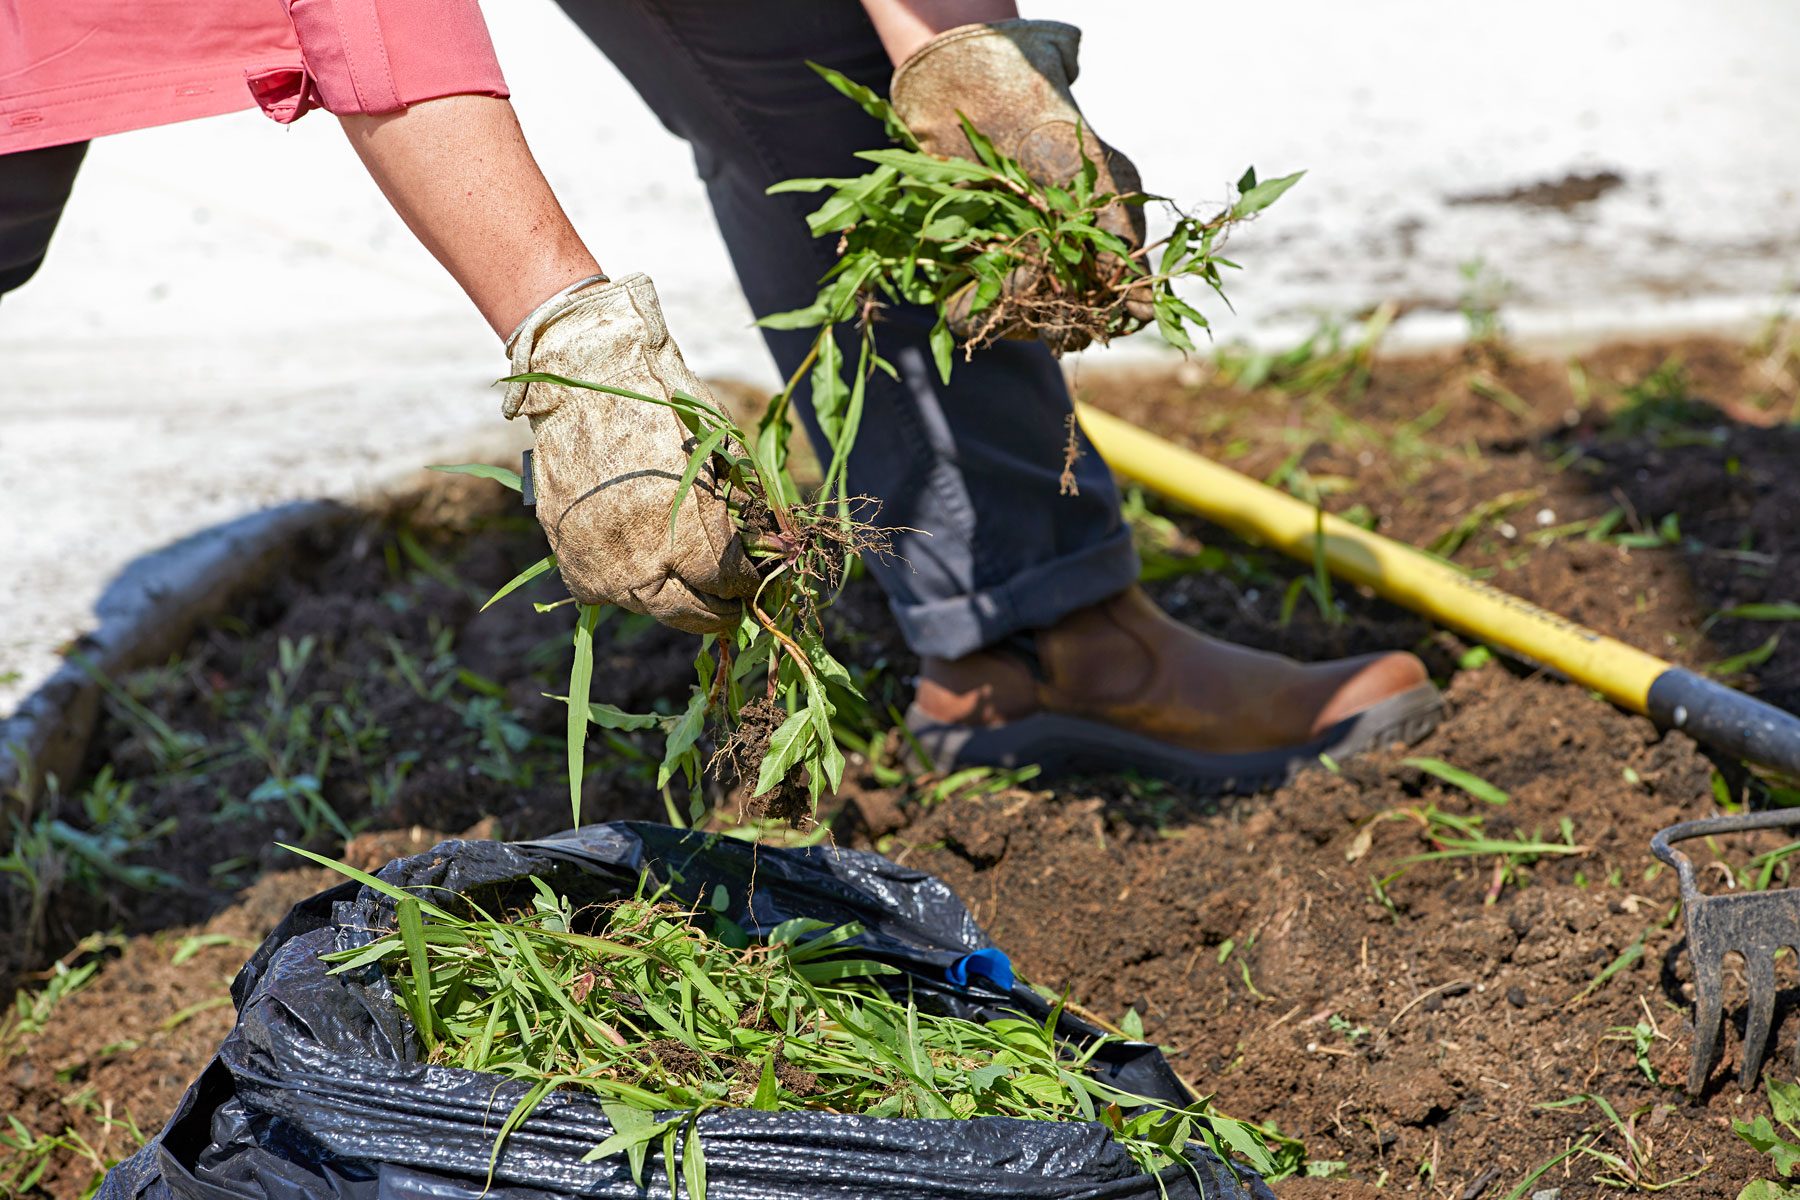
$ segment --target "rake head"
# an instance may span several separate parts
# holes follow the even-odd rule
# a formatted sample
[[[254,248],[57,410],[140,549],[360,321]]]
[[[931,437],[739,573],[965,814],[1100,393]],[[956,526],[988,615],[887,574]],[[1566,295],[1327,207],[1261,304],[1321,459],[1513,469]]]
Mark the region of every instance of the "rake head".
[[[1748,983],[1748,1010],[1739,1080],[1740,1089],[1750,1089],[1758,1075],[1771,1033],[1777,990],[1774,971],[1774,956],[1784,946],[1800,952],[1800,888],[1709,896],[1700,892],[1693,863],[1672,844],[1697,837],[1762,829],[1800,826],[1800,810],[1785,810],[1688,821],[1667,828],[1654,835],[1651,845],[1654,855],[1677,869],[1696,993],[1693,1050],[1687,1092],[1699,1093],[1718,1054],[1723,1015],[1723,961],[1726,953],[1735,950],[1743,956]],[[1796,1068],[1800,1070],[1800,1047],[1795,1047]]]

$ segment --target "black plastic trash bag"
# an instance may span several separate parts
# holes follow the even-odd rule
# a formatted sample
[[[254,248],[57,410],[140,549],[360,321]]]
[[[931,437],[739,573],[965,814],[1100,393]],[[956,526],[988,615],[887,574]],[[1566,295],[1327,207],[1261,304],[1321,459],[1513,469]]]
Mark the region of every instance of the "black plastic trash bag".
[[[107,1176],[100,1198],[440,1200],[667,1196],[670,1183],[656,1159],[640,1190],[622,1157],[585,1164],[581,1158],[613,1132],[595,1096],[573,1091],[552,1091],[506,1140],[488,1189],[489,1159],[497,1129],[528,1085],[477,1072],[425,1064],[409,1023],[379,972],[331,976],[320,954],[365,944],[394,924],[393,900],[351,881],[299,903],[233,981],[238,1022],[159,1137]],[[643,871],[685,903],[716,909],[754,934],[796,916],[865,926],[860,952],[903,969],[920,1004],[976,1019],[1020,1011],[1042,1019],[1049,1009],[1033,991],[1010,983],[1010,969],[948,886],[931,876],[865,853],[829,849],[779,850],[643,822],[594,826],[533,843],[450,842],[383,868],[380,878],[403,887],[432,885],[471,895],[486,907],[527,899],[530,875],[585,904],[633,893]],[[1274,1200],[1268,1188],[1246,1170],[1241,1178],[1195,1145],[1200,1186],[1180,1167],[1145,1176],[1101,1125],[995,1118],[954,1121],[722,1109],[698,1118],[711,1200],[1039,1198],[1043,1200]],[[1097,1069],[1123,1090],[1183,1104],[1191,1098],[1158,1050],[1142,1043],[1107,1046]],[[1065,1014],[1062,1033],[1090,1041],[1099,1031]]]

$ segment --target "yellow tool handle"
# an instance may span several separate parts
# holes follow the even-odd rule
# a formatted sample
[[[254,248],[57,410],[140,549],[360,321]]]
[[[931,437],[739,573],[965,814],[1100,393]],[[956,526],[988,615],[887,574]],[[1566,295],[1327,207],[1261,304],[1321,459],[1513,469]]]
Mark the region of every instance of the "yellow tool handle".
[[[1371,532],[1329,514],[1323,520],[1323,557],[1333,575],[1368,587],[1401,606],[1558,671],[1634,711],[1648,714],[1649,687],[1671,665],[1652,655],[1588,629],[1498,589],[1412,547]],[[1078,405],[1080,422],[1101,455],[1114,469],[1236,533],[1298,559],[1312,562],[1318,533],[1316,509],[1297,498],[1238,473],[1088,405]]]
[[[1313,561],[1322,538],[1323,560],[1331,574],[1368,587],[1395,603],[1531,661],[1556,670],[1624,707],[1733,755],[1800,778],[1800,717],[1582,626],[1489,585],[1436,558],[1327,514],[1321,520],[1312,506],[1085,404],[1076,406],[1082,426],[1102,456],[1116,470],[1234,532],[1304,561]]]

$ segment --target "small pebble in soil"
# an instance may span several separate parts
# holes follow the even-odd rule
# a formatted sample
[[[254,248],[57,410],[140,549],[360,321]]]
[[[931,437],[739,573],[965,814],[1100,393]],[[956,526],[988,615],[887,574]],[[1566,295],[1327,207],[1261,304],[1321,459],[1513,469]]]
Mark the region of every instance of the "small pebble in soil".
[[[1509,1003],[1516,1008],[1523,1008],[1527,1002],[1526,992],[1520,987],[1514,985],[1507,990],[1506,997]]]
[[[1559,1188],[1551,1188],[1533,1192],[1531,1200],[1560,1200],[1561,1193]]]

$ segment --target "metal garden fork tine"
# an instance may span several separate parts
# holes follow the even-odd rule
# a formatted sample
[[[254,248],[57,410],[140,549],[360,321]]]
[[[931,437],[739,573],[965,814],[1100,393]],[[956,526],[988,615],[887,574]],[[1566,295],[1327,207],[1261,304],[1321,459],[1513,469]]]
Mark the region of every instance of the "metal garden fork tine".
[[[1677,870],[1687,931],[1688,951],[1695,982],[1694,1045],[1687,1090],[1696,1095],[1702,1088],[1719,1050],[1723,1013],[1723,962],[1725,953],[1736,949],[1744,958],[1748,983],[1748,1009],[1743,1060],[1739,1074],[1740,1088],[1747,1090],[1755,1081],[1772,1032],[1776,987],[1773,956],[1784,946],[1800,950],[1800,889],[1707,896],[1700,891],[1692,862],[1671,844],[1696,837],[1761,829],[1800,826],[1800,809],[1703,819],[1681,823],[1658,832],[1651,841],[1654,855]],[[1800,1066],[1800,1046],[1796,1046],[1796,1063]]]
[[[1699,904],[1690,893],[1686,872],[1691,870],[1684,855],[1677,869],[1682,875],[1681,890],[1688,937],[1688,950],[1695,986],[1694,1037],[1687,1091],[1691,1094],[1698,1094],[1718,1057],[1723,1021],[1723,987],[1722,983],[1723,947],[1715,946],[1703,922],[1697,922],[1693,916]]]
[[[1759,946],[1753,951],[1746,951],[1745,963],[1748,982],[1748,1010],[1746,1023],[1744,1057],[1739,1076],[1739,1090],[1749,1090],[1754,1084],[1770,1036],[1776,993],[1773,953],[1774,949]]]

